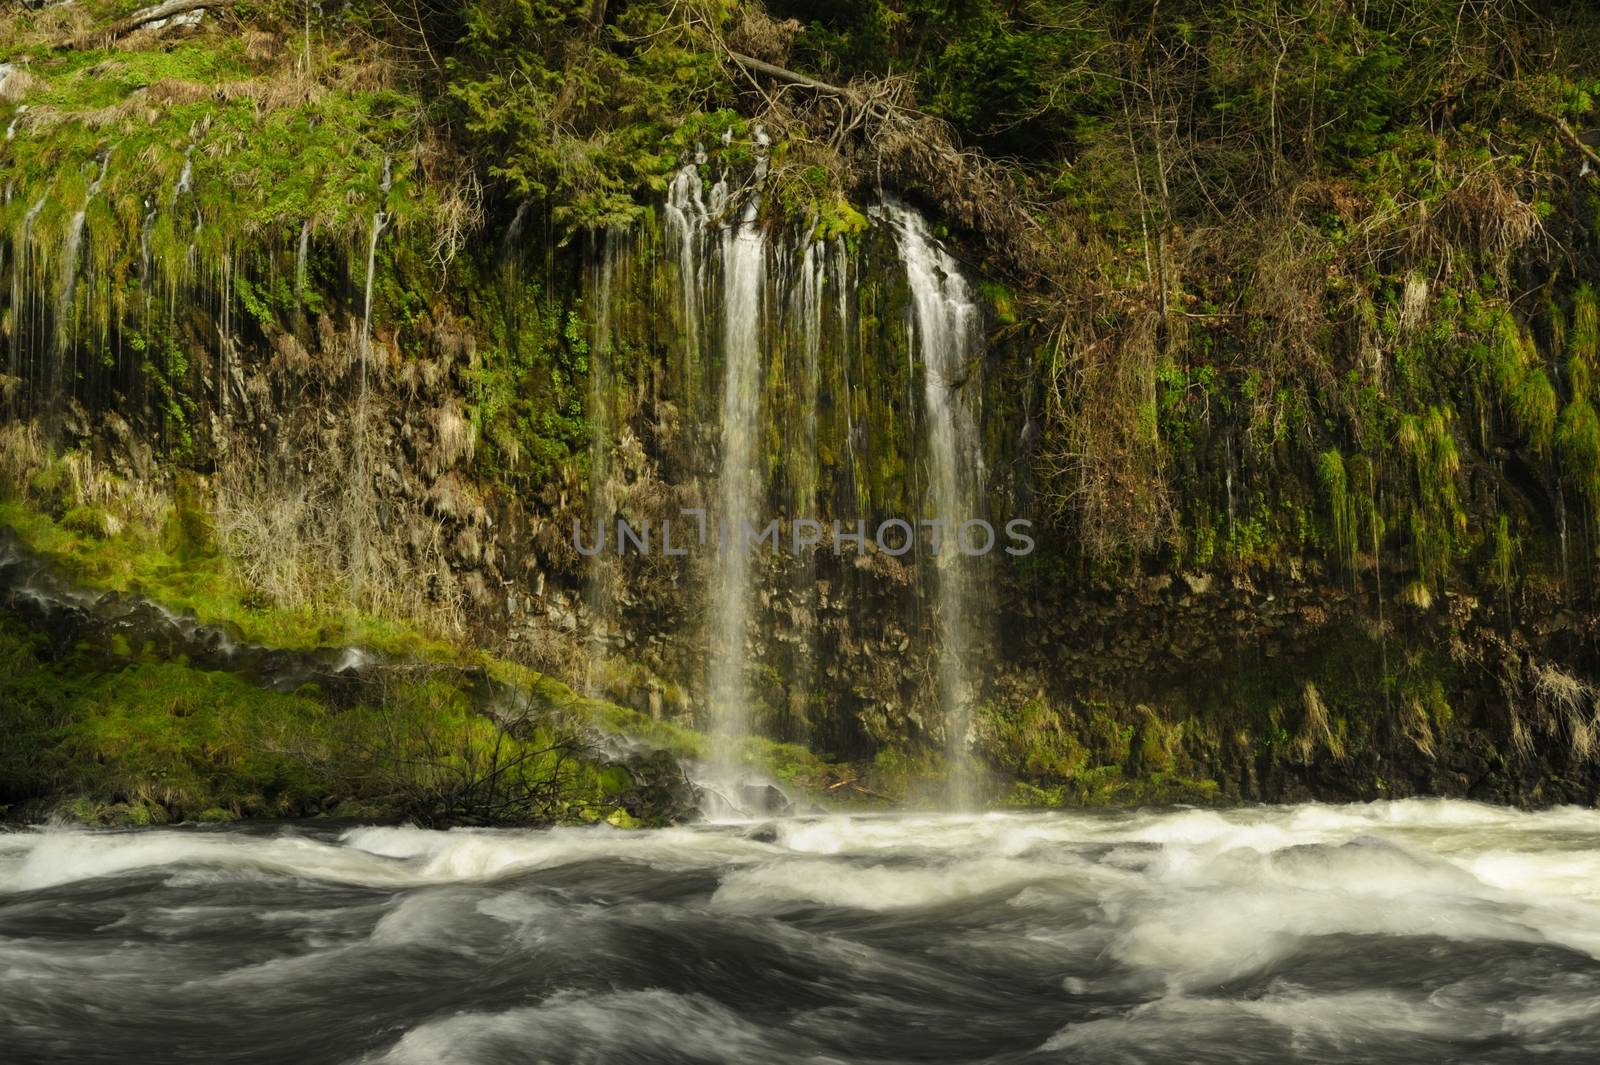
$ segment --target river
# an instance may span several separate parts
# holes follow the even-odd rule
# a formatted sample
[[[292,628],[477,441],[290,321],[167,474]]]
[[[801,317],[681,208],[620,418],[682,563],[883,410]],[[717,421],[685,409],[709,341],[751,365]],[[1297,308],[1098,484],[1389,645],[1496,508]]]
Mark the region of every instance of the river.
[[[0,1041],[10,1062],[550,1063],[1315,1062],[1591,1062],[1600,1029],[1600,811],[1567,808],[1531,813],[1460,802],[1414,800],[1366,805],[1158,811],[833,816],[656,830],[447,831],[293,824],[103,831],[46,828],[0,833]]]

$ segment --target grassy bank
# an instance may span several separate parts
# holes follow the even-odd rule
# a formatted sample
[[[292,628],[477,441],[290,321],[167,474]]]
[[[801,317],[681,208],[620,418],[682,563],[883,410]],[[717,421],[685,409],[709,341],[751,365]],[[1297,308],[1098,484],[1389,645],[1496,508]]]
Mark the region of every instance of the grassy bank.
[[[276,607],[240,575],[214,534],[208,514],[181,490],[166,505],[135,504],[101,484],[85,493],[69,461],[55,460],[19,479],[0,503],[0,519],[27,548],[85,587],[143,596],[252,644],[287,650],[357,646],[405,664],[371,684],[333,690],[311,682],[291,692],[269,690],[240,675],[205,670],[182,658],[165,658],[135,634],[59,648],[17,618],[0,618],[0,704],[7,741],[0,757],[0,807],[12,817],[60,816],[107,824],[327,815],[450,821],[657,823],[678,814],[661,789],[679,761],[706,758],[709,740],[699,732],[600,699],[584,698],[560,680],[406,621],[358,612],[331,586],[319,607]],[[799,789],[819,791],[847,775],[797,746],[752,739],[743,750],[747,764]],[[485,680],[517,694],[490,717],[473,697]],[[608,735],[655,756],[605,754]]]

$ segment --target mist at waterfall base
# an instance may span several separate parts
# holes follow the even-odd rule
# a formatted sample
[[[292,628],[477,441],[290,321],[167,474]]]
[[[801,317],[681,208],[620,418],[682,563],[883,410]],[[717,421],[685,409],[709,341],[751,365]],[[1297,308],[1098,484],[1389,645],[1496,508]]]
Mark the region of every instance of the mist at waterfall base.
[[[0,1025],[8,1062],[572,1063],[1589,1061],[1600,1031],[1600,812],[1566,808],[1532,814],[1459,802],[1414,800],[1352,807],[819,818],[627,832],[602,827],[541,832],[263,826],[118,832],[45,829],[0,834]]]

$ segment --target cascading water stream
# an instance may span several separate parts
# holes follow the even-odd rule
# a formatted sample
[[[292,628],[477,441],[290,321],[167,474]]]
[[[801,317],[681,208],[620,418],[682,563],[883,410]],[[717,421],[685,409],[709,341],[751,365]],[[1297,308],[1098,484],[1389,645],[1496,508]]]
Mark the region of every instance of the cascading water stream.
[[[604,545],[613,533],[618,504],[612,461],[617,429],[612,326],[612,287],[621,245],[626,239],[626,231],[611,229],[599,236],[597,254],[592,255],[588,297],[592,305],[592,336],[589,353],[589,415],[590,427],[589,516],[598,552],[589,560],[586,595],[589,623],[585,687],[590,696],[600,695],[596,670],[607,656],[615,618],[615,586],[620,577],[620,559]]]
[[[391,161],[385,157],[380,191],[380,206],[372,216],[367,257],[361,331],[359,339],[359,376],[352,453],[352,469],[348,515],[351,531],[350,544],[351,592],[358,597],[365,582],[367,530],[371,507],[367,449],[369,364],[371,352],[371,316],[378,242],[389,218],[382,205],[382,197],[387,197],[392,185]]]
[[[309,219],[302,224],[297,243],[295,269],[295,297],[297,306],[303,309],[305,301],[309,293],[307,288],[309,249],[311,233],[311,225]]]
[[[89,204],[98,193],[109,167],[109,157],[102,157],[98,174],[88,185],[83,203],[71,218],[64,234],[60,263],[60,279],[56,294],[49,356],[40,368],[43,372],[36,380],[43,382],[43,408],[53,417],[60,407],[61,393],[71,375],[66,365],[70,349],[75,318],[74,307],[80,255]],[[30,242],[32,222],[43,199],[31,210],[24,224],[24,243]]]
[[[757,524],[761,479],[758,469],[763,310],[765,281],[766,247],[756,223],[758,205],[753,201],[746,206],[739,221],[725,230],[722,241],[722,271],[723,371],[717,520],[722,528],[712,591],[712,641],[708,688],[718,768],[731,775],[737,772],[737,751],[751,724],[745,673],[752,588],[752,558],[744,539],[744,529]]]
[[[974,771],[969,745],[972,697],[968,668],[980,605],[973,560],[964,556],[957,534],[961,522],[977,517],[984,472],[975,422],[961,390],[978,340],[979,309],[955,259],[934,240],[921,214],[890,199],[881,212],[892,227],[905,268],[912,305],[912,331],[922,368],[923,403],[927,425],[927,473],[926,508],[930,517],[943,523],[937,552],[936,597],[940,653],[940,681],[950,773],[949,798],[958,808],[969,806],[974,798]]]
[[[703,263],[709,219],[699,167],[705,160],[704,151],[697,151],[695,160],[681,168],[670,185],[665,211],[665,228],[667,242],[675,257],[678,270],[683,321],[680,389],[685,401],[692,404],[700,392],[699,379],[703,331]],[[697,414],[697,410],[691,409],[685,412],[693,419]]]
[[[175,209],[178,201],[183,195],[191,191],[193,172],[193,143],[185,151],[184,161],[179,178],[175,185],[169,204],[169,208]]]
[[[30,108],[30,105],[22,104],[18,108],[12,122],[8,124],[5,134],[5,141],[9,142],[14,139],[16,133],[19,125]]]
[[[790,522],[818,519],[818,405],[821,361],[827,311],[824,295],[829,260],[826,246],[808,234],[791,283],[786,311],[790,320],[784,334],[800,358],[787,366],[790,393],[785,404],[790,413],[787,468]],[[788,680],[789,699],[788,712],[780,738],[790,742],[805,742],[811,719],[810,693],[813,676],[818,592],[815,554],[808,552],[797,558],[791,571],[790,590],[800,616],[792,618],[799,630],[792,675]]]
[[[58,336],[64,336],[64,330],[70,318],[78,273],[78,263],[89,204],[98,193],[109,166],[109,158],[103,158],[98,176],[88,186],[83,204],[71,219],[65,236],[62,267],[62,281],[58,296],[57,317]]]
[[[24,215],[13,246],[11,309],[13,318],[10,331],[10,375],[19,377],[27,373],[31,389],[36,389],[43,375],[45,354],[40,348],[39,339],[45,312],[43,301],[38,299],[33,277],[39,269],[40,251],[34,246],[33,231],[36,220],[46,205],[48,198],[42,194]],[[13,398],[14,409],[20,402]]]

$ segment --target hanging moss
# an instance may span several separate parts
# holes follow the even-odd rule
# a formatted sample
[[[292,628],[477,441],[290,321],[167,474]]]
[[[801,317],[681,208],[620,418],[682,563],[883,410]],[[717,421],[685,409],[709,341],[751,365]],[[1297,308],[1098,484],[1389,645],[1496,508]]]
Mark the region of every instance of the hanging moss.
[[[1529,362],[1527,347],[1515,321],[1507,311],[1501,310],[1494,315],[1491,338],[1480,354],[1480,366],[1495,396],[1504,401],[1510,400],[1519,388]]]
[[[1501,514],[1497,520],[1492,542],[1491,574],[1496,585],[1503,590],[1509,590],[1512,584],[1514,559],[1516,552],[1516,542],[1510,530],[1510,522],[1507,515]]]
[[[1578,286],[1574,293],[1572,323],[1568,341],[1570,357],[1583,361],[1591,370],[1600,354],[1600,298],[1587,282]]]
[[[1558,413],[1559,401],[1550,379],[1543,370],[1535,369],[1526,374],[1512,398],[1512,415],[1517,428],[1532,449],[1541,455],[1548,454],[1553,437]]]
[[[1600,501],[1600,421],[1590,403],[1581,396],[1570,401],[1563,411],[1556,432],[1555,440],[1558,453],[1565,467],[1567,475],[1590,502],[1592,507]]]
[[[1571,356],[1566,363],[1566,373],[1569,391],[1573,397],[1585,397],[1589,395],[1592,384],[1592,375],[1590,365],[1587,361],[1576,356]]]
[[[1447,574],[1459,538],[1467,532],[1467,516],[1459,507],[1457,481],[1460,471],[1460,460],[1451,426],[1450,409],[1434,406],[1424,414],[1402,416],[1397,440],[1412,472],[1415,497],[1411,503],[1406,523],[1411,537],[1420,584],[1438,586]]]
[[[1330,511],[1334,543],[1337,552],[1350,571],[1355,571],[1356,539],[1356,518],[1354,501],[1350,495],[1345,461],[1337,449],[1331,449],[1318,456],[1317,467],[1319,481],[1327,498]]]

